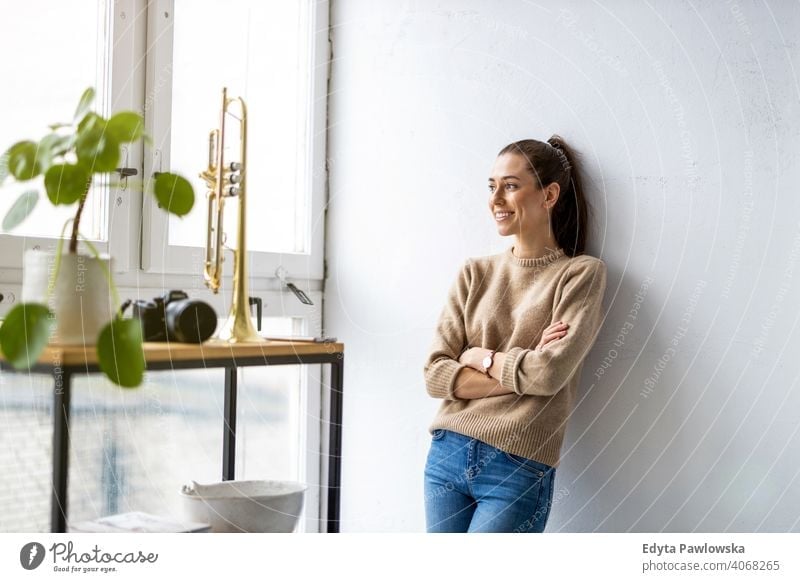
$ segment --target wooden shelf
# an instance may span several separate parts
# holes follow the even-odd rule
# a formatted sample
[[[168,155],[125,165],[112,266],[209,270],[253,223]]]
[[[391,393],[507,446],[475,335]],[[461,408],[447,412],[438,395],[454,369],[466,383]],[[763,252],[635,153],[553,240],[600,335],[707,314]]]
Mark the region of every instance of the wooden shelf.
[[[195,344],[167,342],[144,342],[143,347],[145,360],[148,364],[161,363],[182,363],[208,360],[213,361],[260,358],[325,355],[344,353],[344,344],[339,342],[323,343],[270,340],[262,343],[250,343],[232,344],[216,340],[209,340],[202,344]],[[41,366],[51,366],[55,363],[62,366],[97,365],[96,346],[81,346],[52,344],[47,346],[37,362]]]

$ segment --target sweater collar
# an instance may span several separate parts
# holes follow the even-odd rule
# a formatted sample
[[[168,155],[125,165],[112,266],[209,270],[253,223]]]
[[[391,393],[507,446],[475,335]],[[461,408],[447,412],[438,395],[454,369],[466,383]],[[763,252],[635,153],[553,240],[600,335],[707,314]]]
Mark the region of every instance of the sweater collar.
[[[546,247],[546,254],[535,258],[520,258],[514,255],[513,251],[514,247],[513,245],[506,250],[507,258],[513,263],[523,267],[544,267],[556,261],[565,254],[563,248],[559,247],[553,249],[549,247]]]

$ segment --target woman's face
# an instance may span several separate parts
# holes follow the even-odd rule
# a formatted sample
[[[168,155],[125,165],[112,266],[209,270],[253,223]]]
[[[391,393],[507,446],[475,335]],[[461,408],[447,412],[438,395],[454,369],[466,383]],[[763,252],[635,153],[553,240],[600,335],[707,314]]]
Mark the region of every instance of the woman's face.
[[[537,189],[537,182],[528,169],[525,159],[520,154],[508,153],[496,158],[489,181],[489,208],[498,227],[499,233],[503,236],[514,234],[521,235],[534,232],[542,228],[547,228],[548,210],[554,204],[558,194],[558,185],[554,183],[546,189]]]

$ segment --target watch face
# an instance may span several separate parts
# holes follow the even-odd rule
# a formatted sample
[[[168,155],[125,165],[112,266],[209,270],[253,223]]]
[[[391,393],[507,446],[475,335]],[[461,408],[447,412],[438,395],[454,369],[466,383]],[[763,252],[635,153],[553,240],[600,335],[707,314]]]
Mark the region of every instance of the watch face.
[[[483,363],[484,368],[488,368],[491,366],[492,362],[492,358],[490,356],[486,356],[488,357],[484,358]]]

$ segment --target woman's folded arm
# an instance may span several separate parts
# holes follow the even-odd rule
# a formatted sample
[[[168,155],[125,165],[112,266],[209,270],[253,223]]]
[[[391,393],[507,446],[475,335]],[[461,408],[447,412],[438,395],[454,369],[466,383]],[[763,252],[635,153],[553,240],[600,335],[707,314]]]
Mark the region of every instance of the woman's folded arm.
[[[455,381],[455,388],[454,393],[457,399],[470,400],[503,395],[512,393],[496,379],[488,376],[472,367],[467,367],[459,372]]]
[[[581,364],[594,343],[601,327],[603,316],[602,302],[606,286],[606,266],[602,260],[585,255],[571,265],[555,308],[552,321],[563,321],[569,324],[569,331],[564,337],[547,344],[540,349],[515,346],[506,350],[505,359],[502,369],[500,382],[508,391],[523,395],[550,396],[558,392],[569,380]]]

